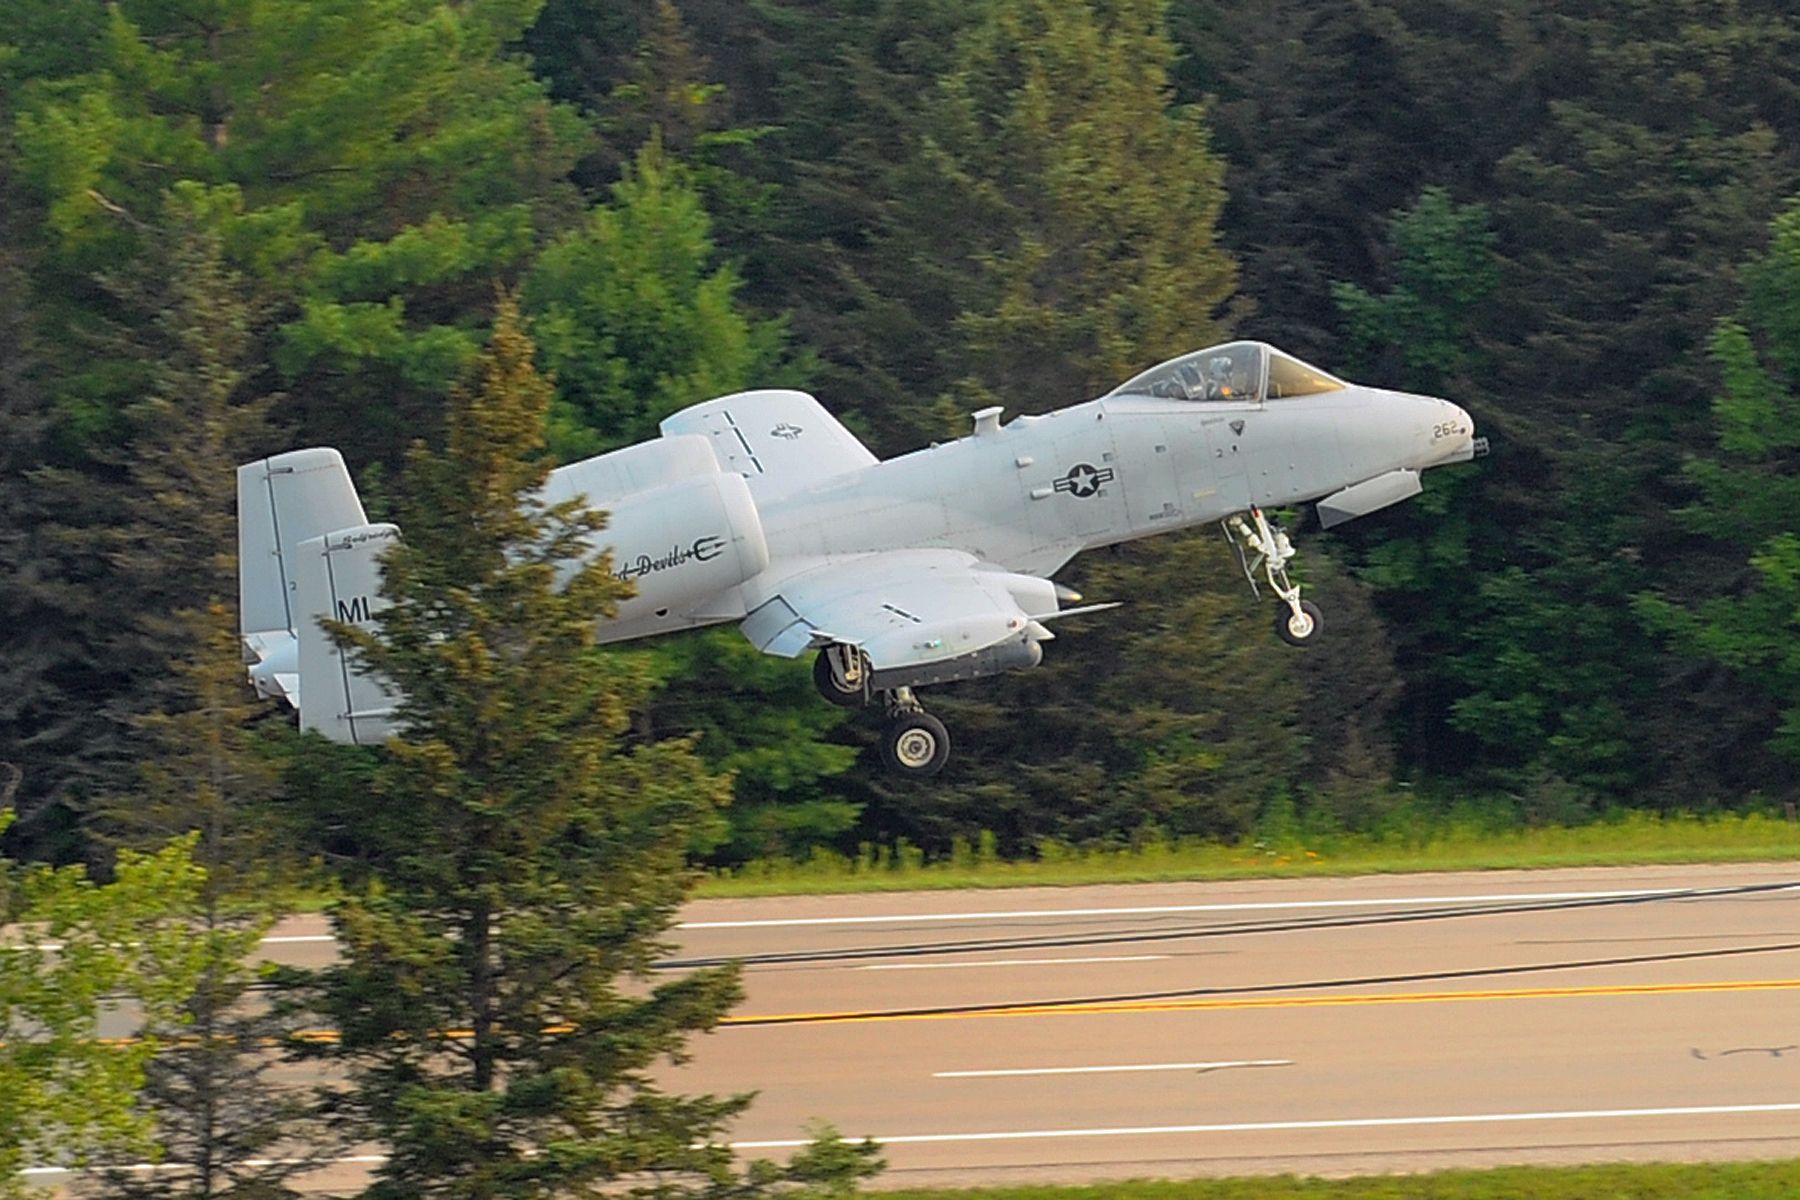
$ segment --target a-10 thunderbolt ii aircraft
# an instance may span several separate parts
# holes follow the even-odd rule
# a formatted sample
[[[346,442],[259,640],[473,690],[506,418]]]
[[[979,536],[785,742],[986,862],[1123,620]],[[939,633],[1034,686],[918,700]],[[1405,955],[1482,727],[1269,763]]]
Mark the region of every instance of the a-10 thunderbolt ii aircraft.
[[[1148,369],[1095,400],[1002,424],[998,407],[974,413],[971,435],[881,462],[811,396],[792,390],[745,391],[686,408],[661,423],[661,437],[553,471],[543,498],[554,503],[580,495],[610,518],[591,543],[636,590],[598,630],[602,641],[620,641],[733,621],[760,650],[785,657],[815,654],[814,681],[829,702],[885,709],[884,758],[899,773],[926,777],[943,768],[951,746],[945,726],[921,707],[914,689],[1037,665],[1057,618],[1102,609],[1049,578],[1081,551],[1220,521],[1254,590],[1259,574],[1276,597],[1276,634],[1297,646],[1319,637],[1322,615],[1287,575],[1293,546],[1264,510],[1314,500],[1325,528],[1418,494],[1421,470],[1485,453],[1468,412],[1448,401],[1351,384],[1261,343],[1242,341],[1200,350]],[[257,690],[298,707],[301,724],[342,742],[381,742],[393,729],[394,698],[321,631],[319,616],[365,625],[379,617],[379,552],[399,531],[369,523],[337,451],[303,448],[239,468],[242,630]]]

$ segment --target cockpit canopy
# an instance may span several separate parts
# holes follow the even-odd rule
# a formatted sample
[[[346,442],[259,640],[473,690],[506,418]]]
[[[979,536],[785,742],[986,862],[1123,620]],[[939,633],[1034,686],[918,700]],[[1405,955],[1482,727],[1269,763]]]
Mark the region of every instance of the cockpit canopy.
[[[1142,395],[1167,399],[1254,402],[1265,399],[1283,399],[1341,390],[1348,386],[1342,381],[1262,342],[1232,342],[1192,352],[1142,372],[1110,392],[1107,396]]]

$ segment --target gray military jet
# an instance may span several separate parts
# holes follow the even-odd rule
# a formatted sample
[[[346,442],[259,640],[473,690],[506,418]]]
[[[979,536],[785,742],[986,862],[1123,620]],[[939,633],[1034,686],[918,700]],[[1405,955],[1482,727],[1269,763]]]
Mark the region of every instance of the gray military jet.
[[[1102,609],[1049,577],[1083,551],[1206,523],[1221,523],[1254,590],[1260,577],[1276,597],[1276,634],[1301,647],[1319,637],[1322,615],[1287,574],[1294,547],[1265,510],[1314,500],[1326,528],[1418,494],[1422,470],[1486,453],[1467,412],[1449,401],[1351,384],[1259,342],[1215,346],[1161,363],[1087,403],[1002,424],[1000,407],[974,412],[971,435],[881,462],[811,396],[790,389],[741,392],[687,408],[662,422],[660,438],[556,469],[542,499],[553,502],[580,496],[611,515],[592,552],[610,551],[612,569],[636,591],[598,631],[609,643],[733,621],[760,650],[789,658],[812,652],[817,689],[832,703],[885,709],[884,758],[900,774],[924,777],[941,770],[951,749],[946,727],[921,707],[914,689],[1038,665],[1056,619]],[[340,456],[332,449],[299,449],[239,468],[242,631],[258,691],[296,706],[302,726],[353,744],[383,741],[393,729],[394,697],[322,634],[319,616],[365,625],[379,617],[379,552],[399,534],[392,525],[369,524]]]

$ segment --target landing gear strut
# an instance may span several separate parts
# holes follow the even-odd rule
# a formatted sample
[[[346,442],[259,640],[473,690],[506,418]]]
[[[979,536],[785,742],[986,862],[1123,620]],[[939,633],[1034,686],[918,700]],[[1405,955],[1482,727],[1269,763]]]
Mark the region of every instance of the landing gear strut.
[[[833,643],[822,648],[815,660],[813,675],[816,688],[825,699],[834,704],[845,707],[863,707],[870,698],[868,661],[860,648],[842,643]]]
[[[1261,569],[1278,600],[1275,624],[1276,634],[1291,646],[1308,646],[1315,642],[1322,626],[1322,613],[1314,603],[1301,599],[1299,586],[1290,580],[1286,567],[1296,553],[1286,532],[1271,523],[1260,508],[1249,509],[1250,522],[1246,522],[1244,515],[1233,515],[1223,524],[1254,594],[1260,595],[1256,574]]]
[[[887,765],[899,775],[924,779],[938,773],[948,761],[950,750],[949,732],[940,720],[925,711],[909,686],[875,692],[871,686],[871,666],[860,648],[840,642],[823,646],[814,662],[813,675],[818,692],[830,702],[845,707],[862,707],[878,696],[887,711],[888,723],[882,735],[882,756]]]
[[[883,759],[892,770],[909,777],[924,778],[937,774],[949,760],[950,741],[947,729],[939,719],[926,712],[916,699],[910,687],[901,687],[885,693],[890,721],[882,736]]]

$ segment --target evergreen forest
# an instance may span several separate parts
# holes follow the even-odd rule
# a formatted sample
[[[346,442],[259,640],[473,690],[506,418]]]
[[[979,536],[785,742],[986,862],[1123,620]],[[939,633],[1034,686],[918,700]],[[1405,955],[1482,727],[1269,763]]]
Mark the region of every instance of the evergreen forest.
[[[933,700],[958,739],[951,767],[927,785],[882,774],[873,722],[819,701],[806,664],[762,657],[731,627],[594,653],[590,685],[626,766],[607,779],[538,778],[671,814],[660,860],[718,867],[904,842],[932,856],[984,836],[1011,857],[1054,842],[1115,848],[1163,838],[1248,839],[1273,819],[1370,833],[1470,803],[1505,821],[1573,823],[1616,811],[1791,810],[1800,786],[1800,13],[1783,0],[8,0],[0,8],[0,765],[18,815],[3,835],[8,859],[96,866],[199,829],[213,868],[193,903],[203,915],[271,842],[298,859],[371,870],[431,796],[398,781],[406,755],[324,745],[242,688],[234,630],[234,465],[299,445],[338,446],[372,511],[442,549],[472,502],[432,457],[471,435],[455,400],[515,381],[540,427],[509,442],[539,470],[641,440],[675,409],[748,386],[804,387],[885,457],[967,432],[970,411],[1001,403],[1010,417],[1080,403],[1163,358],[1229,338],[1258,338],[1355,381],[1446,396],[1467,408],[1495,448],[1481,461],[1430,473],[1423,496],[1327,533],[1298,512],[1299,573],[1329,618],[1318,648],[1281,647],[1214,529],[1083,556],[1058,578],[1121,609],[1067,622],[1039,669],[946,689]],[[221,840],[194,787],[226,746],[234,767],[209,795],[255,796],[279,814]],[[315,1000],[360,1034],[368,1072],[400,1071],[351,973]],[[583,704],[577,680],[520,726],[516,755]],[[559,622],[603,610],[606,596],[537,599]],[[406,914],[373,903],[359,932],[372,947]],[[668,1002],[724,1011],[722,981],[707,995]]]

